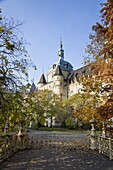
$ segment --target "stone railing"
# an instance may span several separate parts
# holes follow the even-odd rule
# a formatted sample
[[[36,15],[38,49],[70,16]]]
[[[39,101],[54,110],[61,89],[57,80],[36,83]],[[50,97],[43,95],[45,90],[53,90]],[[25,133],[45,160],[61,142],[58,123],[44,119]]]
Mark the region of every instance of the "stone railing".
[[[0,138],[0,162],[1,162],[6,159],[14,153],[18,151],[18,150],[34,148],[48,148],[46,147],[57,149],[73,150],[79,147],[80,148],[84,149],[88,148],[89,144],[87,140],[87,142],[82,140],[80,140],[73,136],[68,137],[60,135],[52,134],[39,134],[36,136],[32,137],[28,137],[27,133],[17,133],[19,134],[7,135],[6,135],[4,139],[2,138]]]
[[[10,137],[12,136],[8,137],[10,136],[4,136],[4,139],[2,136],[0,139],[0,162],[7,158],[12,154],[17,151],[16,143],[17,139],[16,141],[16,136]]]
[[[103,154],[110,158],[110,160],[113,160],[113,138],[109,137],[101,136],[99,134],[98,139],[98,146],[97,144],[99,153]]]
[[[28,140],[27,135],[26,135],[22,137],[21,137],[16,134],[10,134],[9,136],[9,134],[2,137],[0,137],[0,162],[1,162],[6,159],[10,156],[17,151],[21,149],[24,149],[28,147]]]
[[[38,135],[29,139],[28,146],[29,147],[31,146],[35,148],[35,147],[37,148],[46,147],[50,147],[48,148],[53,147],[58,149],[62,149],[62,148],[67,150],[70,149],[68,150],[73,149],[75,149],[79,147],[84,149],[89,148],[89,144],[87,139],[87,142],[85,139],[85,141],[78,139],[77,138],[73,136],[69,137],[60,135],[53,134],[49,135],[51,134],[42,134],[44,135],[39,134]]]
[[[105,155],[111,159],[109,160],[113,160],[113,136],[111,132],[110,131],[106,131],[104,122],[103,124],[102,131],[98,133],[98,136],[95,130],[95,121],[93,120],[89,121],[91,122],[91,131],[89,136],[90,142],[89,141],[90,145],[90,149],[94,150],[98,150],[99,152],[100,153]]]

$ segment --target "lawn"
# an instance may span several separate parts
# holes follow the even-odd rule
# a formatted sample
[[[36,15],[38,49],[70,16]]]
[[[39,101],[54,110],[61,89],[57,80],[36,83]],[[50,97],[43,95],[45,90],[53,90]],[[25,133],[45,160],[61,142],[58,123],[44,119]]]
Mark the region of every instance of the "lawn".
[[[77,133],[87,133],[87,131],[86,130],[78,129],[71,129],[63,128],[59,128],[51,127],[53,128],[45,127],[41,127],[37,129],[40,131],[44,131],[55,132],[64,132]]]

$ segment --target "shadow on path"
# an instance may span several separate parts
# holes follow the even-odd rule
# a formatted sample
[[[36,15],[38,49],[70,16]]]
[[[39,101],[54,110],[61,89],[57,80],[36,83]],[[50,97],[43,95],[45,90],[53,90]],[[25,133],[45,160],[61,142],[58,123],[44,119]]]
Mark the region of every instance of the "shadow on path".
[[[32,149],[21,151],[20,151],[12,156],[10,159],[3,163],[2,164],[0,167],[1,170],[113,170],[113,161],[111,161],[107,158],[102,155],[98,154],[97,152],[93,152],[90,150],[83,150],[79,148],[78,148],[74,150],[67,150],[52,148],[41,148],[39,149]]]

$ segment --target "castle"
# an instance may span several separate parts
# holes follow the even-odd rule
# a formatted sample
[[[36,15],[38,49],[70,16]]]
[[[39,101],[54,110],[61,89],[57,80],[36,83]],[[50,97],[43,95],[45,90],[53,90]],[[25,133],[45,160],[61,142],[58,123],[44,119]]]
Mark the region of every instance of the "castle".
[[[52,65],[50,66],[49,71],[47,75],[47,79],[46,79],[44,74],[42,74],[40,79],[38,83],[38,90],[45,90],[47,89],[52,91],[56,94],[59,95],[62,100],[64,100],[76,93],[77,93],[81,90],[82,86],[81,82],[80,81],[80,77],[85,75],[89,73],[90,69],[88,66],[85,66],[76,70],[73,70],[73,66],[67,61],[64,60],[64,52],[63,48],[62,41],[60,41],[60,47],[58,51],[58,61]],[[45,121],[45,126],[51,127],[50,126],[52,121],[52,126],[61,126],[57,124],[56,125],[56,121],[55,117],[52,117],[52,119],[46,115],[48,115],[48,113],[45,113],[46,116]],[[30,90],[32,93],[36,88],[35,84],[33,83]]]
[[[68,97],[73,95],[73,94],[77,93],[81,90],[82,86],[82,85],[79,80],[79,77],[82,76],[87,73],[89,68],[87,66],[80,68],[76,70],[73,70],[73,67],[68,61],[64,60],[64,52],[62,42],[60,39],[60,47],[58,51],[58,61],[52,65],[51,66],[47,75],[47,79],[46,79],[44,74],[43,73],[38,83],[38,87],[36,87],[40,90],[44,90],[47,89],[52,91],[56,94],[58,94],[61,98],[63,100],[67,99]],[[35,89],[35,85],[33,84],[32,83],[31,91],[33,91]]]

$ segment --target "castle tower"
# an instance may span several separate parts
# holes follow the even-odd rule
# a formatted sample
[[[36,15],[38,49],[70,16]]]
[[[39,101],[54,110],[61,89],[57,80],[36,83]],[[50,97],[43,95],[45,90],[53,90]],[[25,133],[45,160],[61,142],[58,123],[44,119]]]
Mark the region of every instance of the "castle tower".
[[[55,93],[59,95],[61,98],[62,99],[66,99],[68,96],[68,86],[67,88],[68,84],[67,82],[68,78],[68,76],[72,71],[73,73],[73,67],[69,62],[64,59],[64,51],[61,39],[60,42],[60,46],[58,50],[58,60],[50,66],[49,71],[47,74],[47,82],[46,82],[44,74],[43,73],[38,84],[38,88],[39,90],[43,90],[47,89],[51,90]]]
[[[36,90],[36,86],[35,86],[34,82],[33,82],[30,89],[30,93],[34,92]]]
[[[39,89],[43,88],[46,84],[46,80],[44,74],[42,74],[40,79],[38,83],[38,87]]]
[[[55,73],[53,77],[54,86],[53,89],[54,93],[58,94],[61,98],[62,99],[64,94],[63,90],[64,82],[64,77],[61,70],[59,64],[56,69]]]

